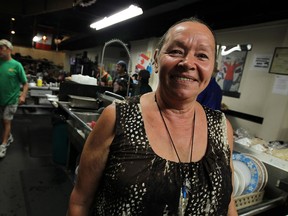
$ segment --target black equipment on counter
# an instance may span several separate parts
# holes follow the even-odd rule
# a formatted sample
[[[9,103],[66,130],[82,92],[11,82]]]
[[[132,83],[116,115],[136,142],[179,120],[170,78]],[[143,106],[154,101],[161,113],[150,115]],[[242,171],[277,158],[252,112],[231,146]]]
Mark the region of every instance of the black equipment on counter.
[[[65,81],[60,84],[59,93],[58,95],[59,101],[68,101],[69,99],[69,95],[81,96],[88,97],[97,98],[97,94],[99,93],[103,93],[106,91],[113,91],[113,88],[111,87],[101,86],[89,85],[81,84],[71,81]]]

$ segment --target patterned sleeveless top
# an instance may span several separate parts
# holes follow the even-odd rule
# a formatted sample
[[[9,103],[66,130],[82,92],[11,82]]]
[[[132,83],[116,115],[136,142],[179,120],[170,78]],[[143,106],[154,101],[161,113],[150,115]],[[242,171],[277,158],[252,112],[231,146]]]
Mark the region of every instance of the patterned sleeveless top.
[[[140,96],[136,96],[124,101],[116,103],[116,135],[111,145],[107,164],[95,198],[94,215],[141,216],[159,216],[165,215],[169,216],[184,215],[214,215],[216,216],[227,215],[232,190],[232,185],[230,164],[230,151],[226,135],[226,123],[224,114],[219,111],[215,111],[205,107],[204,108],[207,118],[208,126],[208,145],[204,156],[199,162],[181,163],[175,162],[164,159],[155,154],[150,145],[145,131],[140,106]],[[181,189],[183,182],[180,169],[182,169],[189,185],[187,197],[183,200]]]

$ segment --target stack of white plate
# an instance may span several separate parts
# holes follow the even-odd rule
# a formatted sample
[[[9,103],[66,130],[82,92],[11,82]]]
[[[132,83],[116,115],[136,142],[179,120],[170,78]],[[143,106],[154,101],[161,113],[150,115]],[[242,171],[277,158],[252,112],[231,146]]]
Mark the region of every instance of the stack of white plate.
[[[268,175],[267,170],[265,166],[262,161],[261,161],[254,156],[249,154],[243,153],[233,153],[232,157],[233,161],[234,171],[234,187],[233,194],[235,197],[238,196],[261,191],[264,190],[265,187],[268,181]]]

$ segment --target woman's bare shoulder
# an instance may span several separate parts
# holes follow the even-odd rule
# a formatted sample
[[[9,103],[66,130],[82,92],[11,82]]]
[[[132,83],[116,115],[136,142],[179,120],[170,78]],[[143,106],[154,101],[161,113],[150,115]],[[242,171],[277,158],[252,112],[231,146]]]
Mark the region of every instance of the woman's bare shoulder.
[[[99,119],[97,121],[98,124],[103,124],[108,126],[109,125],[114,125],[116,121],[116,105],[113,103],[111,104],[104,108],[104,109],[100,115]]]
[[[110,104],[112,105],[109,105],[103,110],[95,124],[92,131],[89,135],[87,140],[86,141],[85,146],[88,146],[87,145],[93,149],[97,146],[96,150],[100,147],[105,149],[109,146],[113,139],[115,135],[115,131],[116,117],[115,104]]]

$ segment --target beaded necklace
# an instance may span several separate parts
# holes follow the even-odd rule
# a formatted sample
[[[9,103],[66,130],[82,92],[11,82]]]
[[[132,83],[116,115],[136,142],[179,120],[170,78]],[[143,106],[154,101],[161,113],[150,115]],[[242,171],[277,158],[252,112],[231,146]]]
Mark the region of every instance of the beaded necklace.
[[[168,134],[170,141],[175,152],[180,165],[179,164],[180,171],[180,175],[182,183],[181,189],[180,192],[180,201],[179,210],[181,215],[184,215],[184,212],[188,203],[188,197],[187,197],[189,189],[191,189],[190,183],[187,177],[185,177],[184,171],[182,167],[183,163],[182,163],[171,135],[159,105],[157,101],[156,94],[155,95],[155,101],[157,105],[160,115],[164,124],[166,130]],[[194,138],[195,118],[195,110],[194,112],[193,125],[191,137],[190,154],[190,161],[188,162],[192,162],[193,147],[194,142]]]

